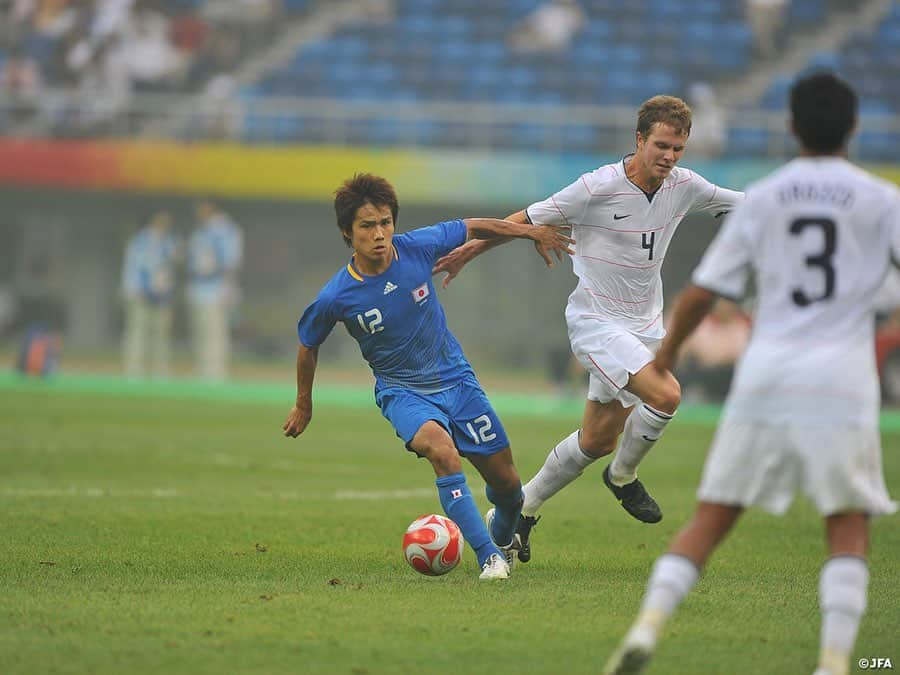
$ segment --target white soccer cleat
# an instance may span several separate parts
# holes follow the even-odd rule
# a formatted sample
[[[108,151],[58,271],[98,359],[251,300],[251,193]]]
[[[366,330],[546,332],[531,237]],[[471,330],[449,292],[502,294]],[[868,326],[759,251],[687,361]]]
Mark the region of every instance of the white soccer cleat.
[[[507,545],[503,546],[494,541],[491,529],[492,522],[495,514],[495,508],[491,507],[485,514],[485,522],[489,535],[494,542],[503,554],[511,571],[515,566],[517,558],[517,553],[521,547],[518,535],[514,534],[511,542]]]
[[[486,560],[482,567],[482,571],[479,577],[482,580],[507,579],[510,575],[510,568],[506,561],[501,555],[494,553]]]
[[[603,675],[635,675],[642,672],[649,661],[655,648],[657,635],[655,630],[647,626],[635,625],[628,632],[622,642],[606,663],[603,671]]]
[[[846,653],[836,651],[825,647],[820,654],[818,666],[813,675],[849,675],[850,669],[850,655]]]

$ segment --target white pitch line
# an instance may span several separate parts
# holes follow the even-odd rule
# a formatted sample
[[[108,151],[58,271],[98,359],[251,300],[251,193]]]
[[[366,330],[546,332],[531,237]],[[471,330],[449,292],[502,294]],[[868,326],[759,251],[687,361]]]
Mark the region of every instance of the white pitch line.
[[[142,490],[112,489],[92,487],[78,487],[72,486],[65,488],[14,488],[10,487],[0,488],[0,495],[10,497],[41,498],[64,498],[68,497],[87,498],[148,498],[163,499],[197,497],[197,493],[188,493],[169,488],[155,488]],[[255,491],[252,496],[288,501],[323,500],[379,501],[413,499],[434,496],[434,489],[419,488],[376,491],[341,490],[329,495],[299,491],[281,492]]]
[[[70,487],[66,488],[3,488],[0,492],[3,496],[24,497],[82,497],[91,498],[114,497],[143,498],[147,497],[156,498],[171,498],[183,496],[173,489],[165,488],[157,488],[146,490],[126,490],[89,487],[85,488]]]

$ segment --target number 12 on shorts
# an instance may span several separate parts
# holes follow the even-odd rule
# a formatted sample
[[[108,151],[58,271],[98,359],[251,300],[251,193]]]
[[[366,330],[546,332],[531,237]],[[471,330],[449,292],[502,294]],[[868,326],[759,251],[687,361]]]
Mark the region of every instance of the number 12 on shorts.
[[[484,414],[476,418],[471,422],[466,423],[466,427],[470,435],[476,444],[488,442],[496,438],[496,433],[492,432],[492,422],[488,415]]]

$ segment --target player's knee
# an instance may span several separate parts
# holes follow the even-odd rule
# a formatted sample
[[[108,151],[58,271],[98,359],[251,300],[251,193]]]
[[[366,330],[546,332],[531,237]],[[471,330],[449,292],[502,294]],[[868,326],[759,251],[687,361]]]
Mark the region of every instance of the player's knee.
[[[681,389],[680,385],[674,377],[668,378],[657,387],[644,399],[644,403],[661,412],[671,414],[675,412],[681,401]]]
[[[508,474],[492,477],[489,485],[493,493],[501,497],[512,495],[514,496],[521,493],[522,484],[517,474],[514,470]]]
[[[599,458],[611,454],[615,449],[617,444],[619,433],[611,429],[602,428],[593,430],[583,429],[579,439],[580,450],[591,457]]]
[[[424,454],[432,465],[437,475],[447,475],[453,473],[457,473],[462,471],[462,466],[459,455],[455,447],[450,444],[442,444],[428,448]]]

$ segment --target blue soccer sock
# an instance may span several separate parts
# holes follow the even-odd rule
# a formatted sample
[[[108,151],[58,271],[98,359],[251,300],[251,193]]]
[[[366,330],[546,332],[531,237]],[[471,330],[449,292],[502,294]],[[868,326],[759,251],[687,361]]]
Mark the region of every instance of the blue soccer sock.
[[[458,526],[464,538],[476,553],[479,566],[482,566],[491,554],[501,552],[491,540],[473,497],[467,485],[465,475],[460,472],[454,474],[438,477],[435,482],[438,489],[439,497],[445,512]]]
[[[486,495],[489,501],[495,505],[495,510],[490,533],[494,541],[501,545],[506,546],[512,542],[524,501],[524,495],[520,483],[515,491],[508,493],[500,493],[487,484],[486,489]]]

